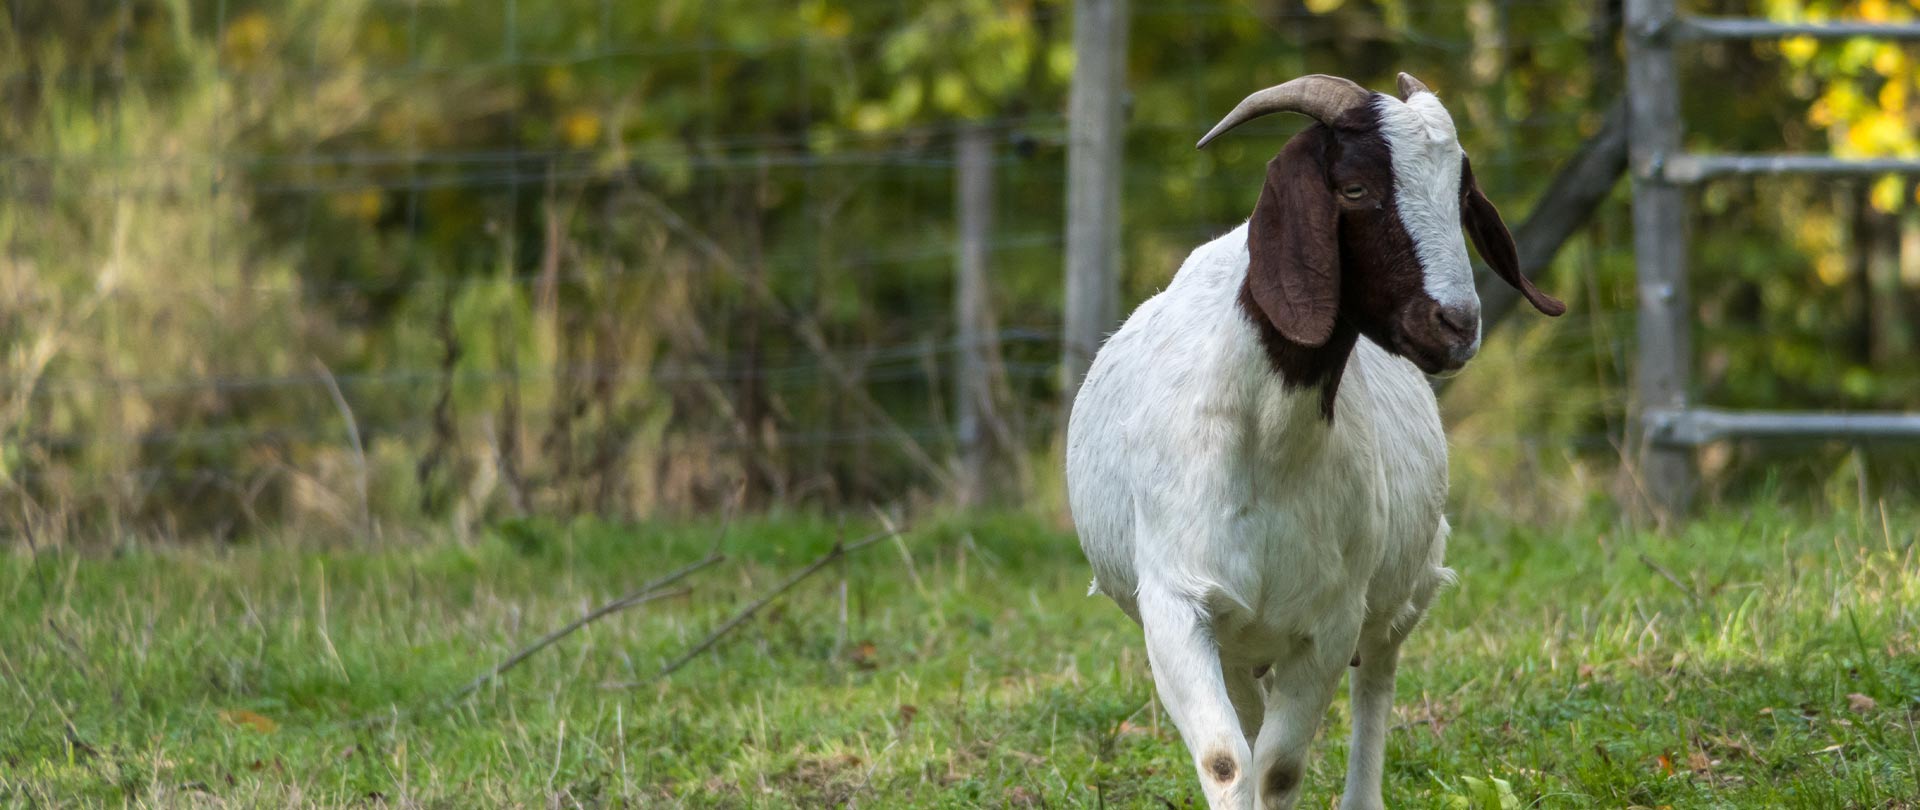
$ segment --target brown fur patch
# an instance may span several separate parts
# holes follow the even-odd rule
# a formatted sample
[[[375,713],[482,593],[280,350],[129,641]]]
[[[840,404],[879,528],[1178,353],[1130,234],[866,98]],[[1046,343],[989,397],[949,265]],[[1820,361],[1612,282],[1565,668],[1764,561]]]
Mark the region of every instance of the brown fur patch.
[[[1223,752],[1212,755],[1208,761],[1207,768],[1210,775],[1218,782],[1222,784],[1231,783],[1237,775],[1237,767],[1231,756]]]
[[[1264,786],[1265,792],[1270,795],[1279,794],[1284,794],[1297,786],[1301,779],[1300,769],[1297,765],[1283,764],[1276,764],[1267,770]]]

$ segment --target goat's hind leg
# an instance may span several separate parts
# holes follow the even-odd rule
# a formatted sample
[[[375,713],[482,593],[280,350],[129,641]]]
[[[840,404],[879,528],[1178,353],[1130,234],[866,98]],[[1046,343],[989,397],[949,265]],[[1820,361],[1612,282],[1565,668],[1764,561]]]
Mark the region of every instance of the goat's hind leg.
[[[1432,582],[1418,592],[1399,614],[1370,619],[1362,631],[1358,652],[1359,663],[1352,673],[1350,684],[1352,732],[1347,773],[1340,810],[1384,810],[1382,785],[1386,740],[1392,714],[1398,658],[1402,644],[1422,618],[1436,590],[1451,577],[1451,572],[1436,566]]]
[[[1214,810],[1251,810],[1253,795],[1248,774],[1252,759],[1250,747],[1243,733],[1222,670],[1218,647],[1211,631],[1209,615],[1196,601],[1153,583],[1142,582],[1139,594],[1140,619],[1144,629],[1149,660],[1159,695],[1193,757],[1205,795]]]
[[[1351,657],[1353,632],[1347,631],[1308,641],[1277,661],[1265,682],[1265,715],[1255,746],[1259,807],[1263,810],[1285,810],[1293,807],[1298,800],[1309,750],[1338,686],[1340,676]]]
[[[1383,628],[1370,627],[1363,631],[1357,655],[1360,664],[1351,672],[1350,687],[1352,737],[1348,755],[1348,768],[1340,810],[1380,810],[1384,808],[1382,785],[1385,741],[1393,706],[1395,681],[1400,644],[1408,634],[1394,630],[1390,621],[1382,621]]]
[[[1250,748],[1254,743],[1264,718],[1264,694],[1254,666],[1239,666],[1223,660],[1223,675],[1231,702],[1235,710],[1241,730]],[[1260,669],[1262,675],[1267,667],[1263,665]]]

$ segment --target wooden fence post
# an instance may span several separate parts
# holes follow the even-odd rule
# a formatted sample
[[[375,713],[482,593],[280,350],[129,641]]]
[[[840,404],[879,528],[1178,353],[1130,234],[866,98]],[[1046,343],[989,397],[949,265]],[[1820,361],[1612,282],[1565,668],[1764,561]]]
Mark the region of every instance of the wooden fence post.
[[[990,479],[990,458],[995,454],[993,425],[997,423],[991,366],[998,354],[996,329],[991,308],[988,272],[994,189],[992,132],[978,124],[961,128],[956,142],[955,201],[958,245],[955,272],[956,340],[957,358],[955,387],[957,452],[956,501],[962,506],[974,506],[986,501]]]
[[[1120,245],[1119,230],[1124,125],[1122,110],[1127,24],[1127,0],[1076,0],[1073,39],[1076,59],[1069,100],[1069,143],[1067,187],[1065,309],[1063,343],[1064,405],[1069,406],[1105,334],[1118,319]]]
[[[1657,511],[1672,517],[1685,511],[1695,486],[1691,451],[1648,440],[1649,415],[1683,409],[1687,405],[1689,372],[1692,359],[1687,275],[1686,190],[1664,175],[1665,164],[1680,153],[1681,127],[1678,78],[1672,51],[1673,35],[1678,23],[1673,0],[1627,0],[1625,28],[1629,114],[1629,153],[1633,179],[1633,219],[1638,307],[1633,422],[1640,427],[1635,438],[1639,484]]]

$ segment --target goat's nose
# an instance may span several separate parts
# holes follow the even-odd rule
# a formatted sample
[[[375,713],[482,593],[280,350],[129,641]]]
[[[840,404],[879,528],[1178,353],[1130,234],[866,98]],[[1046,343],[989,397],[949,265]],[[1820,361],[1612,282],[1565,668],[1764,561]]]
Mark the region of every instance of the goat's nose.
[[[1475,341],[1478,336],[1479,312],[1476,306],[1445,305],[1435,307],[1433,316],[1436,324],[1441,330],[1459,340],[1469,342]]]

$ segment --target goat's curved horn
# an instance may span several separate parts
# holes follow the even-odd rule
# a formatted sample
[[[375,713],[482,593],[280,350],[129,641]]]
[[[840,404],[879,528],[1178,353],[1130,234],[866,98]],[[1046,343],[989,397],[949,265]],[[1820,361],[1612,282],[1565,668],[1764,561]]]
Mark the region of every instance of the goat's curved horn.
[[[1196,148],[1203,148],[1216,137],[1241,124],[1258,117],[1277,112],[1294,112],[1309,115],[1325,123],[1335,120],[1348,110],[1366,103],[1371,97],[1371,92],[1348,79],[1313,73],[1254,93],[1244,99],[1197,143]]]
[[[1404,101],[1417,93],[1424,92],[1431,93],[1432,91],[1422,82],[1408,73],[1400,72],[1397,80],[1400,99]]]

